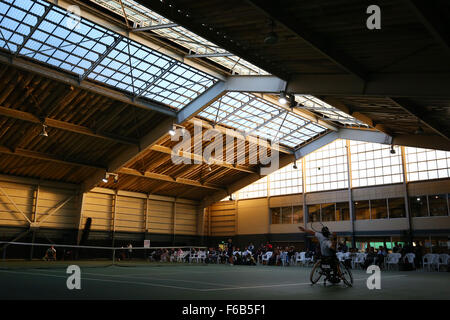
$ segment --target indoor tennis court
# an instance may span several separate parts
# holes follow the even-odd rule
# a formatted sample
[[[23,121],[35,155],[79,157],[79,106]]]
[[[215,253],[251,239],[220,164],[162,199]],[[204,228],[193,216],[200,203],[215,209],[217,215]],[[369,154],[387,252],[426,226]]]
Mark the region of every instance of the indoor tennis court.
[[[312,286],[308,276],[312,268],[304,267],[242,266],[216,265],[173,265],[156,264],[129,267],[121,266],[82,268],[82,290],[68,290],[66,286],[67,275],[64,269],[45,268],[33,269],[0,270],[0,299],[156,299],[219,300],[240,299],[244,300],[293,299],[417,299],[448,299],[450,292],[448,284],[450,280],[450,273],[398,272],[382,272],[381,290],[369,290],[366,285],[368,275],[362,270],[354,271],[354,286],[350,289],[341,284],[324,287],[322,282]]]
[[[379,0],[377,5],[355,0],[278,1],[254,0],[0,0],[0,299],[128,299],[181,300],[418,299],[450,299],[450,128],[449,1]],[[81,290],[66,287],[68,265],[81,267]],[[375,266],[381,270],[381,289],[368,290],[366,270]],[[328,279],[311,286],[310,273]]]

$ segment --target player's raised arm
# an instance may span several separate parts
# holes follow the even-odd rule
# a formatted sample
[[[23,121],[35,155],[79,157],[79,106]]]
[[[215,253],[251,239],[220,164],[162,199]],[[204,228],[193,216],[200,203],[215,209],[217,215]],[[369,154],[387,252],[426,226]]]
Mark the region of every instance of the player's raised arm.
[[[315,232],[310,230],[308,230],[300,226],[297,227],[302,231],[312,235],[315,235]]]

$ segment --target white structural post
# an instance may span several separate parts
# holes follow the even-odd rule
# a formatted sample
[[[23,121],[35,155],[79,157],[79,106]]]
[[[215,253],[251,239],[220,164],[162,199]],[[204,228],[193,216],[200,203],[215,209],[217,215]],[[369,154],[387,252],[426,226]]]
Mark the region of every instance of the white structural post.
[[[346,140],[346,145],[347,167],[348,175],[347,173],[348,185],[348,193],[349,211],[351,224],[352,240],[352,247],[356,247],[355,235],[354,224],[355,216],[353,204],[352,189],[352,172],[351,159],[350,140]]]

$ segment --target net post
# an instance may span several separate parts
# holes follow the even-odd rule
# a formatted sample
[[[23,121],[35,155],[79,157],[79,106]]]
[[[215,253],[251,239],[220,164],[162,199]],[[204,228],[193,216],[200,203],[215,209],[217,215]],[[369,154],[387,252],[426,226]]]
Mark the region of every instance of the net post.
[[[113,249],[112,264],[113,265],[115,265],[115,254],[116,250],[114,247]]]

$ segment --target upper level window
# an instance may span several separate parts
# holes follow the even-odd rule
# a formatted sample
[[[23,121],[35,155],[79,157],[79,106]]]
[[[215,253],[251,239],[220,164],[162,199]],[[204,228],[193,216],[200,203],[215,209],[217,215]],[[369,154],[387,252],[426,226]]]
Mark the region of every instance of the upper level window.
[[[293,169],[293,165],[288,165],[283,168],[276,171],[272,173],[269,177],[270,192],[270,196],[298,193],[302,193],[302,174],[301,165],[298,165],[297,169]]]
[[[238,191],[238,198],[241,199],[245,199],[263,197],[267,197],[267,176]]]
[[[407,177],[408,181],[428,180],[442,178],[446,178],[450,177],[450,152],[410,147],[406,147],[405,150],[407,173]]]
[[[346,140],[337,140],[310,154],[305,157],[306,163],[306,192],[320,191],[325,190],[339,189],[348,187]]]
[[[394,146],[395,154],[390,153],[390,146],[381,144],[361,142],[359,141],[350,141],[351,151],[352,183],[353,187],[398,183],[403,181],[401,151],[398,146]]]

